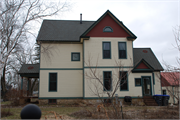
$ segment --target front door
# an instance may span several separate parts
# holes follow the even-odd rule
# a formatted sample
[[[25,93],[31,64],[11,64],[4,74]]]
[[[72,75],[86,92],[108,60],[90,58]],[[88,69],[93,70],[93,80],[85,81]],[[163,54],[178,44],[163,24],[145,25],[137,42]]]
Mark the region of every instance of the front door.
[[[151,81],[151,77],[150,76],[148,77],[142,77],[142,86],[143,96],[151,96],[152,94]]]

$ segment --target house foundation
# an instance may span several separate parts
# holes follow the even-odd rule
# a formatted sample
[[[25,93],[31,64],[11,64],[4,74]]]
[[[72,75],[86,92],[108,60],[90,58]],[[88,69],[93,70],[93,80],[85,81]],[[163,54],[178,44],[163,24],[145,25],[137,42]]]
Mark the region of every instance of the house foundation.
[[[101,100],[97,99],[56,99],[56,103],[54,104],[61,105],[78,105],[82,106],[91,105],[96,105],[101,104]],[[143,99],[141,98],[133,98],[131,103],[125,102],[124,99],[119,99],[122,103],[122,105],[130,105],[139,106],[143,106],[145,105]],[[51,104],[50,102],[49,104],[49,99],[39,99],[39,103],[40,105],[44,105]],[[115,101],[114,102],[115,104]]]

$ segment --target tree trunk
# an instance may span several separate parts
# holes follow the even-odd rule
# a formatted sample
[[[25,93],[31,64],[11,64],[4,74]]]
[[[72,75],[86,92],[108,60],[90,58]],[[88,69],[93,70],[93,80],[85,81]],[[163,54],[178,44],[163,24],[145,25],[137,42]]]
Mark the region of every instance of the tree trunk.
[[[1,82],[2,94],[2,98],[6,97],[5,96],[6,91],[5,80],[5,67],[4,67],[2,76],[1,77]]]

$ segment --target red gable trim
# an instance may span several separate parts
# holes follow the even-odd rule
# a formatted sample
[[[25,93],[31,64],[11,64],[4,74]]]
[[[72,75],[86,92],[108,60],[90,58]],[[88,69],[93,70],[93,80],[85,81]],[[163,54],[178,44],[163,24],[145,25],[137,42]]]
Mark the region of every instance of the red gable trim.
[[[86,34],[86,36],[95,37],[131,37],[116,21],[112,19],[112,17],[108,14],[106,14],[106,16],[93,28],[90,32]],[[107,26],[108,26],[112,28],[113,30],[113,32],[103,32],[103,29]]]
[[[142,62],[135,68],[138,69],[149,69],[149,67]]]
[[[115,22],[116,20],[116,22],[120,27],[121,25],[121,28],[125,30],[128,34],[129,35],[131,36],[127,37],[127,40],[135,40],[137,38],[124,24],[120,21],[108,10],[101,16],[101,17],[88,28],[80,37],[81,38],[88,37],[86,36],[100,21],[108,14]]]

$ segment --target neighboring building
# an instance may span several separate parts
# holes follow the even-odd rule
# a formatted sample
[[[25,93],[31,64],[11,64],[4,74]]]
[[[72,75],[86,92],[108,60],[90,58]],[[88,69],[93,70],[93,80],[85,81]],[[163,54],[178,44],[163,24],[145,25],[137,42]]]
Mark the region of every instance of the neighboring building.
[[[118,69],[119,66],[115,65],[115,61],[121,61],[123,70],[118,72],[126,76],[124,80],[127,80],[127,82],[117,90],[116,94],[121,98],[125,96],[130,96],[133,98],[141,98],[144,96],[151,96],[155,94],[161,94],[161,86],[159,78],[155,74],[161,75],[160,73],[163,69],[159,62],[150,48],[133,48],[133,42],[137,37],[120,21],[108,10],[96,21],[58,20],[44,20],[41,27],[37,38],[37,42],[39,43],[41,48],[40,61],[40,71],[39,76],[40,80],[39,87],[39,99],[50,99],[50,101],[54,101],[51,99],[97,99],[98,97],[92,94],[90,88],[93,89],[93,87],[88,83],[88,79],[86,78],[85,73],[89,73],[89,67],[93,68],[97,68],[100,75],[104,77],[103,81],[107,90],[111,90],[113,86],[110,85],[113,81],[108,82],[107,79],[110,79],[110,74],[114,74],[114,71]],[[90,58],[91,65],[90,66],[86,64]],[[131,73],[127,76],[127,72],[130,68]],[[104,93],[104,98],[108,97]],[[96,63],[98,58],[98,64]]]
[[[175,96],[179,98],[180,88],[180,72],[161,72],[161,79],[162,91],[163,95],[170,95],[169,103],[177,104],[178,102],[178,101],[175,97]]]

